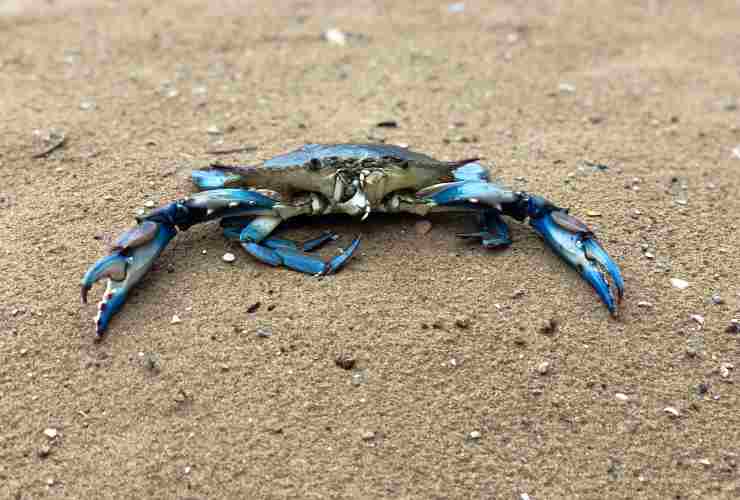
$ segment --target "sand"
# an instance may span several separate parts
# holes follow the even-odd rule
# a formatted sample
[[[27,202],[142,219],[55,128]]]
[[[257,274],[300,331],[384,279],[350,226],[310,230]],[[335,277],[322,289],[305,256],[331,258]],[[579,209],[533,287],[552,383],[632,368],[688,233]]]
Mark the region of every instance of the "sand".
[[[182,1],[178,7],[111,1],[4,2],[0,6],[0,498],[525,498],[734,498],[740,495],[739,336],[724,330],[740,314],[738,238],[740,159],[731,151],[740,144],[740,43],[736,2],[464,2],[462,12],[450,12],[446,2],[293,2]],[[419,235],[414,216],[372,217],[366,223],[337,217],[291,228],[285,234],[299,239],[330,228],[342,234],[340,246],[359,233],[364,239],[358,256],[337,276],[321,280],[259,264],[224,239],[213,223],[179,234],[115,320],[103,342],[93,342],[94,307],[79,304],[79,278],[147,202],[165,203],[188,193],[187,171],[215,160],[251,164],[307,142],[367,141],[369,136],[447,159],[481,156],[502,183],[548,197],[590,223],[625,275],[627,292],[618,320],[612,319],[589,285],[547,249],[529,226],[512,222],[513,247],[492,253],[453,236],[474,226],[465,216],[431,216],[432,231]],[[66,142],[44,157],[32,158],[51,129],[65,134]],[[349,33],[344,47],[320,39],[329,27]],[[214,157],[207,149],[248,145],[258,149]],[[334,364],[340,352],[355,358],[355,373]],[[690,282],[684,291],[671,286],[671,277]],[[557,331],[543,334],[541,325],[555,319]],[[397,120],[398,128],[374,128],[383,120]],[[238,256],[232,265],[220,260],[227,250]]]

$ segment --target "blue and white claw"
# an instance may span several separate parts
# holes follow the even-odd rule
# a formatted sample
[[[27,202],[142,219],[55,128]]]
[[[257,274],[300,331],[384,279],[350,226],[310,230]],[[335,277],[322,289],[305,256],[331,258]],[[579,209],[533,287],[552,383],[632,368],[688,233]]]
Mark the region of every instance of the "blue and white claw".
[[[456,182],[433,185],[416,193],[418,198],[435,206],[477,211],[480,215],[480,232],[458,235],[465,238],[479,238],[486,248],[505,246],[511,243],[507,227],[500,215],[506,215],[521,221],[529,218],[529,223],[544,239],[552,250],[578,271],[585,280],[589,282],[612,314],[617,316],[619,303],[624,295],[624,281],[618,266],[600,245],[593,233],[585,224],[543,198],[525,193],[512,191],[496,184],[488,182],[486,172],[477,164],[469,164],[455,171]]]
[[[100,259],[85,273],[81,283],[81,301],[86,304],[88,292],[96,281],[107,278],[107,286],[102,299],[98,305],[98,313],[95,320],[97,338],[101,338],[112,318],[122,307],[131,291],[150,269],[158,256],[177,232],[174,226],[150,221],[143,221],[141,224],[123,233],[114,244],[110,254]]]
[[[156,209],[140,220],[138,225],[126,231],[113,243],[110,253],[93,264],[84,275],[81,282],[81,298],[83,303],[87,302],[87,294],[96,281],[107,279],[107,286],[102,299],[97,306],[99,310],[95,320],[97,338],[102,337],[112,318],[122,307],[132,289],[140,282],[178,230],[184,230],[196,224],[223,217],[246,216],[258,216],[272,212],[276,201],[259,193],[241,189],[215,189],[193,194],[190,198],[165,205]]]
[[[617,316],[619,304],[624,294],[624,281],[618,266],[601,246],[588,226],[562,209],[553,206],[541,197],[529,196],[528,207],[529,223],[544,239],[553,251],[579,272],[584,279],[589,282],[612,314]]]

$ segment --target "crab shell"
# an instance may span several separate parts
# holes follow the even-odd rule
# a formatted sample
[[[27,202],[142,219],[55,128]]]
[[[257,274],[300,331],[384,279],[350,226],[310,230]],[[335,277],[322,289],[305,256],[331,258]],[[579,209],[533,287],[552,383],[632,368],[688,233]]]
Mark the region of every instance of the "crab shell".
[[[425,187],[453,179],[453,170],[476,159],[451,162],[442,161],[397,146],[373,144],[344,144],[330,145],[308,144],[296,150],[270,159],[255,167],[214,165],[210,168],[220,170],[225,174],[224,187],[258,187],[276,191],[289,197],[296,192],[303,191],[321,193],[329,200],[338,204],[350,202],[353,197],[360,196],[370,206],[377,206],[390,193],[407,190],[416,191]],[[354,205],[362,204],[357,199]]]

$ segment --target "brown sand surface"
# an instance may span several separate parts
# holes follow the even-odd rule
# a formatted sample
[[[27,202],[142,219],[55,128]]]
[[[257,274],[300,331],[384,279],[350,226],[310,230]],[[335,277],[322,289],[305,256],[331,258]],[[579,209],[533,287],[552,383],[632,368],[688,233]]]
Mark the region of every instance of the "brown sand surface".
[[[0,498],[527,498],[737,498],[740,494],[740,336],[725,329],[740,314],[738,236],[740,161],[731,151],[740,144],[740,8],[735,1],[507,2],[465,1],[463,12],[450,12],[446,2],[199,0],[172,2],[3,1],[0,8]],[[343,235],[363,234],[360,254],[340,274],[321,280],[259,264],[224,239],[215,224],[196,226],[173,241],[98,344],[93,339],[94,306],[79,305],[79,278],[148,201],[166,203],[188,192],[187,171],[215,160],[250,164],[308,142],[368,141],[368,135],[450,160],[480,155],[509,186],[546,196],[590,223],[624,272],[628,289],[619,320],[611,319],[591,288],[548,249],[528,226],[512,222],[513,248],[493,253],[455,238],[455,232],[473,227],[469,218],[434,216],[429,234],[416,234],[416,216],[372,217],[365,223],[338,217],[291,229],[297,239],[331,227]],[[43,158],[32,158],[50,128],[66,133],[66,143]],[[353,372],[334,365],[336,354],[351,353],[367,381],[353,386]],[[253,145],[258,150],[216,157],[205,153],[220,140],[224,146]],[[352,34],[346,46],[330,44],[319,35],[332,26]],[[549,318],[558,321],[558,331],[544,335],[539,326]],[[374,123],[397,119],[398,129],[376,129]],[[691,283],[685,291],[671,287],[671,277]],[[226,250],[238,255],[232,266],[220,260]],[[259,327],[273,331],[269,339],[256,336]]]

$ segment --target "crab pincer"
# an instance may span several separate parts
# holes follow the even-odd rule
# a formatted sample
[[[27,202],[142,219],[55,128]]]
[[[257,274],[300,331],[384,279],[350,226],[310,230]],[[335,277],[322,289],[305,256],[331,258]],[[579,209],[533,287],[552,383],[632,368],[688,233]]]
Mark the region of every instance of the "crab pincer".
[[[624,281],[618,266],[601,246],[591,229],[583,222],[567,213],[567,211],[553,206],[541,197],[530,196],[528,209],[530,218],[529,223],[544,239],[548,246],[564,260],[579,272],[584,279],[589,282],[612,314],[617,316],[619,304],[624,294]]]
[[[114,315],[121,309],[130,291],[150,269],[156,259],[177,231],[173,225],[146,220],[121,235],[112,246],[110,254],[102,258],[92,265],[84,275],[81,284],[81,301],[86,304],[88,292],[96,281],[107,279],[107,286],[102,298],[98,305],[98,313],[95,320],[96,328],[96,336],[100,338]]]
[[[551,249],[576,270],[595,290],[612,315],[617,315],[619,303],[624,293],[624,281],[618,266],[600,245],[590,228],[561,208],[542,197],[522,192],[517,192],[489,182],[487,177],[472,164],[455,172],[456,181],[434,185],[418,191],[417,196],[441,207],[476,210],[480,215],[480,232],[458,235],[465,238],[479,238],[485,247],[491,248],[511,244],[507,227],[500,215],[506,215],[521,221],[529,218],[529,224],[540,234]]]

